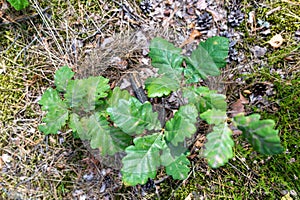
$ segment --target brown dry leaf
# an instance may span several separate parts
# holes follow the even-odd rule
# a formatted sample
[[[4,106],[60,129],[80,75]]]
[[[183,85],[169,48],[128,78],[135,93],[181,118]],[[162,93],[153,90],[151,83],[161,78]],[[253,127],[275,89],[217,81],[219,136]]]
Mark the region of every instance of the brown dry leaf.
[[[233,136],[238,136],[242,134],[243,132],[240,130],[233,130]]]
[[[188,25],[188,29],[192,29],[196,27],[194,26],[196,26],[194,22],[192,22],[192,23]]]
[[[275,48],[279,48],[282,44],[284,40],[280,34],[276,34],[276,35],[272,37],[268,43],[273,47]]]
[[[231,117],[233,117],[240,113],[244,113],[245,112],[244,105],[244,104],[248,104],[249,102],[240,92],[240,98],[230,106],[231,110]]]
[[[195,39],[201,36],[201,32],[197,31],[199,30],[194,29],[191,33],[190,36],[190,38],[194,40]]]
[[[194,29],[191,33],[188,39],[185,40],[179,47],[181,48],[186,45],[193,42],[196,38],[198,38],[202,35],[201,32],[197,31],[199,30]]]
[[[249,102],[240,92],[240,99],[242,104],[248,104]]]
[[[240,113],[242,113],[246,110],[244,110],[244,106],[239,98],[236,102],[235,102],[230,106],[231,110],[231,117],[233,117]]]

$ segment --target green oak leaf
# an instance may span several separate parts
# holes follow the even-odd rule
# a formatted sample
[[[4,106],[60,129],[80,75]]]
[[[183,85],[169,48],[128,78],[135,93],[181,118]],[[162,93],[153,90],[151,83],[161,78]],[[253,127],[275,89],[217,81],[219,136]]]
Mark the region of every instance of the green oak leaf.
[[[260,115],[258,114],[253,114],[246,117],[241,114],[234,117],[234,123],[236,124],[237,128],[243,132],[243,137],[252,145],[255,150],[263,154],[269,155],[278,154],[282,152],[283,148],[280,143],[280,139],[278,135],[278,131],[273,128],[275,126],[275,122],[274,121],[269,119],[267,120],[260,120]]]
[[[197,73],[195,73],[193,68],[191,67],[187,67],[189,68],[186,68],[182,71],[184,71],[185,83],[188,84],[194,83],[198,83],[201,78],[201,76]]]
[[[172,78],[175,78],[179,80],[182,78],[177,76],[181,74],[183,69],[181,65],[183,61],[183,56],[181,56],[181,49],[176,47],[171,43],[164,39],[159,37],[152,39],[150,46],[150,50],[149,55],[151,59],[152,66],[159,69],[158,73],[161,74],[165,74]]]
[[[223,123],[227,118],[226,112],[224,111],[222,111],[214,109],[210,109],[204,112],[205,113],[200,114],[200,118],[204,120],[209,124],[215,124],[215,125]]]
[[[188,80],[188,82],[193,82],[195,79],[195,75],[191,76],[191,74],[195,74],[205,80],[209,76],[217,76],[221,74],[219,68],[225,67],[226,63],[226,59],[228,55],[229,44],[229,40],[225,37],[221,37],[215,36],[217,37],[208,38],[205,42],[201,42],[196,50],[193,51],[191,57],[185,57],[187,65],[187,70],[185,70],[185,76]]]
[[[78,110],[82,109],[83,106],[82,105],[86,96],[86,91],[83,80],[75,79],[76,80],[71,80],[69,81],[67,86],[65,95],[64,96],[70,107],[70,108],[74,109],[78,109]]]
[[[58,93],[55,89],[50,88],[46,90],[42,96],[41,100],[39,102],[40,105],[42,105],[42,110],[47,111],[48,111],[46,115],[42,120],[45,124],[39,126],[39,130],[46,134],[51,134],[51,133],[55,134],[65,125],[68,118],[69,113],[68,108],[66,104],[60,97]]]
[[[39,130],[46,134],[57,134],[58,131],[65,125],[67,120],[68,120],[68,116],[69,112],[68,112],[67,108],[64,109],[52,111],[49,111],[43,119],[42,121],[46,124],[44,125],[39,125]]]
[[[183,97],[188,99],[188,102],[194,104],[197,108],[199,113],[202,113],[210,109],[214,109],[224,111],[228,110],[227,109],[226,96],[221,94],[219,94],[214,90],[210,90],[209,88],[201,86],[202,87],[191,87],[193,86],[189,87],[183,88]]]
[[[39,104],[42,105],[42,110],[45,111],[55,110],[59,108],[60,106],[64,107],[66,106],[65,104],[60,97],[58,91],[52,88],[48,88],[44,93],[39,101]]]
[[[191,104],[186,104],[188,105],[181,106],[178,112],[176,112],[173,118],[168,121],[167,122],[165,128],[165,134],[167,142],[171,142],[173,145],[177,146],[179,142],[183,142],[185,138],[190,138],[196,131],[197,130],[195,125],[197,118],[198,114],[197,110],[195,106]]]
[[[54,79],[54,81],[56,88],[59,92],[65,92],[68,83],[73,77],[75,73],[67,66],[64,66],[55,72]]]
[[[121,131],[115,128],[113,128],[109,126],[109,122],[103,117],[96,113],[89,117],[87,123],[88,131],[88,135],[90,135],[91,139],[91,140],[90,144],[92,148],[99,148],[103,156],[108,155],[113,155],[118,152],[122,151],[129,145],[131,141],[131,137],[123,132],[123,137],[120,133]]]
[[[154,134],[142,137],[135,138],[133,141],[134,145],[127,147],[125,151],[127,154],[122,160],[123,166],[121,170],[122,174],[122,178],[124,183],[131,186],[139,184],[145,184],[149,178],[155,178],[157,172],[157,168],[161,165],[160,158],[160,152],[163,147],[165,143],[160,133],[154,133]]]
[[[172,176],[175,179],[183,180],[187,178],[190,170],[189,165],[190,165],[190,161],[187,158],[185,154],[181,154],[180,156],[173,157],[169,148],[167,147],[163,149],[163,152],[161,156],[161,161],[162,165],[166,167],[166,172],[167,174]]]
[[[160,123],[158,119],[158,113],[152,111],[152,106],[149,102],[145,102],[143,105],[140,101],[133,97],[130,97],[128,101],[124,99],[120,99],[117,104],[107,108],[107,112],[109,113],[111,119],[121,130],[130,135],[139,134],[143,133],[145,129],[150,130],[159,130],[161,127]]]
[[[163,76],[156,78],[148,78],[145,83],[146,88],[148,92],[148,97],[154,98],[155,97],[161,97],[165,95],[169,95],[170,93],[179,89],[180,85],[180,83],[175,79],[170,78],[167,76],[163,75]]]
[[[217,36],[209,38],[204,42],[202,42],[201,41],[200,46],[205,49],[212,58],[214,62],[218,68],[221,68],[226,66],[226,58],[228,57],[229,45],[229,39],[225,37],[222,37]]]
[[[26,0],[6,0],[18,11],[19,11],[25,8],[29,5],[29,2]]]
[[[118,102],[120,99],[129,100],[130,96],[131,97],[130,93],[126,90],[122,90],[118,87],[115,87],[112,92],[109,96],[107,102],[109,107],[112,107],[118,104]]]
[[[74,132],[76,131],[80,139],[85,140],[90,140],[90,144],[91,148],[99,148],[102,155],[104,156],[109,155],[113,155],[118,152],[123,151],[131,144],[132,138],[127,134],[123,132],[118,128],[109,126],[107,120],[98,113],[95,113],[88,117],[83,117],[79,119],[79,115],[72,113],[70,117],[70,126]]]
[[[81,111],[82,110],[86,112],[91,111],[96,109],[94,108],[102,102],[98,99],[104,98],[108,96],[108,92],[110,88],[108,84],[109,79],[100,76],[98,77],[89,77],[88,79],[84,79],[78,80],[79,79],[69,81],[66,90],[67,90],[65,96],[66,99],[72,109]]]
[[[232,149],[234,145],[233,139],[231,137],[232,133],[231,129],[229,129],[226,123],[224,123],[213,127],[213,131],[207,135],[207,141],[205,145],[204,155],[207,160],[209,165],[213,168],[217,168],[227,163],[229,159],[233,158],[233,151]]]
[[[69,125],[73,132],[76,133],[77,133],[78,137],[83,140],[90,140],[91,138],[91,136],[87,133],[89,132],[88,127],[88,119],[86,117],[80,118],[76,113],[72,113],[71,115],[70,113],[70,120]]]
[[[154,38],[151,42],[149,55],[151,58],[153,66],[159,69],[158,73],[162,76],[154,78],[148,78],[145,83],[149,98],[150,97],[161,97],[165,95],[169,95],[172,91],[176,91],[180,86],[181,81],[182,77],[183,68],[181,67],[183,60],[183,56],[181,56],[181,49],[176,47],[172,44],[162,38]]]

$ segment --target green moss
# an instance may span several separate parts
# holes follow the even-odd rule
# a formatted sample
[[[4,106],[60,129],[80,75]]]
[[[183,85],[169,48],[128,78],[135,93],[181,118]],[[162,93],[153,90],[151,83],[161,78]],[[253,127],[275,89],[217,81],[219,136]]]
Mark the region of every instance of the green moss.
[[[2,70],[4,70],[0,76],[0,111],[0,121],[6,122],[14,118],[14,115],[19,111],[22,106],[22,95],[24,94],[23,90],[25,86],[24,87],[24,83],[22,79],[21,70],[16,70],[16,66],[11,66],[10,63],[4,61],[2,64]]]
[[[282,63],[284,63],[284,59],[292,53],[295,52],[299,51],[300,46],[296,44],[287,45],[283,44],[283,46],[279,49],[274,50],[270,50],[270,51],[266,53],[266,57],[268,57],[268,64],[271,66],[277,64],[277,68],[278,67],[282,66]]]
[[[286,48],[291,49],[296,47],[298,43],[294,41],[294,35],[295,31],[300,29],[299,19],[300,13],[299,5],[294,5],[294,4],[281,1],[270,0],[264,1],[253,1],[243,0],[243,10],[246,15],[246,20],[249,18],[248,14],[253,11],[255,15],[256,24],[257,31],[251,30],[250,24],[246,22],[241,25],[238,30],[244,33],[243,44],[244,42],[243,48],[247,49],[251,46],[259,45],[260,46],[266,46],[268,41],[276,34],[281,34],[286,42],[283,45],[282,50],[279,54],[282,55],[281,53],[286,54],[289,50],[285,51]],[[270,28],[271,34],[265,36],[260,32],[266,29],[260,30],[261,27],[257,24],[258,20],[261,20],[270,24]],[[277,10],[268,15],[268,11],[269,12],[274,9],[281,7]],[[269,57],[275,57],[279,59],[283,57],[277,56],[278,52],[277,50],[277,54]],[[291,46],[285,44],[293,42],[295,44]]]

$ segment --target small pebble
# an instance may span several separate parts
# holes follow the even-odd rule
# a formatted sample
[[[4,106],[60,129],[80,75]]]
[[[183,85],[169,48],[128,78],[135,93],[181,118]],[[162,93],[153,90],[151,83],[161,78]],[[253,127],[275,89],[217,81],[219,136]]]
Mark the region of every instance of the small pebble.
[[[93,180],[94,177],[92,173],[88,174],[84,174],[83,177],[84,180],[89,181]]]

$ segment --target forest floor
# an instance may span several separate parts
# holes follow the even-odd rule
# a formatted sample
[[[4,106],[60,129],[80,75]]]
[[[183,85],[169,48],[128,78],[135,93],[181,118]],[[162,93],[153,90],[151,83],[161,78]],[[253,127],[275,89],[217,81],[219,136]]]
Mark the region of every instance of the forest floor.
[[[255,1],[243,0],[222,1],[204,0],[154,0],[149,8],[141,7],[139,1],[89,0],[47,1],[31,0],[28,8],[17,12],[4,0],[0,1],[0,190],[2,199],[238,199],[300,199],[300,159],[299,155],[300,137],[300,3],[296,0],[259,0]],[[44,91],[49,87],[54,86],[53,79],[54,72],[65,64],[75,70],[77,78],[92,75],[103,75],[110,79],[111,85],[120,84],[128,71],[150,63],[147,53],[148,44],[153,37],[162,36],[178,46],[182,46],[187,54],[206,38],[218,35],[228,37],[230,41],[230,47],[228,63],[220,78],[214,78],[202,83],[226,95],[230,113],[242,109],[246,114],[259,113],[263,119],[274,119],[285,151],[281,154],[272,156],[261,156],[239,138],[235,138],[234,158],[226,165],[217,169],[210,169],[203,158],[197,157],[191,159],[191,175],[184,181],[173,180],[161,171],[155,179],[142,186],[126,187],[121,183],[120,172],[100,162],[92,152],[79,139],[74,139],[69,131],[62,131],[55,135],[45,135],[37,129],[44,115],[38,103]],[[142,44],[133,39],[135,37],[148,42]],[[201,142],[205,141],[205,131],[203,137]]]

